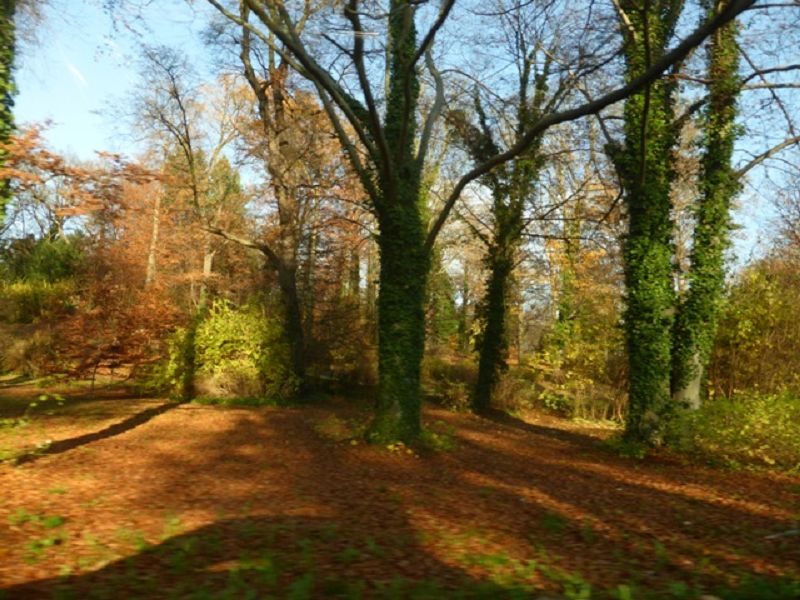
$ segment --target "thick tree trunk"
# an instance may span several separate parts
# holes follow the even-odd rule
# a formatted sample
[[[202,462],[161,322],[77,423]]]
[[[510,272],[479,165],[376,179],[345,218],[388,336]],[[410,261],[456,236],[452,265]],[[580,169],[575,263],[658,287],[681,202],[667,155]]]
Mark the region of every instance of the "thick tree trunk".
[[[506,329],[508,288],[513,262],[508,249],[494,247],[489,250],[488,262],[490,271],[484,303],[481,307],[483,323],[483,330],[480,344],[478,377],[473,396],[473,411],[483,413],[490,411],[494,389],[507,366],[508,341]]]
[[[629,403],[625,434],[627,440],[655,445],[661,443],[664,423],[672,409],[670,396],[671,338],[675,307],[671,243],[672,229],[670,189],[673,177],[672,158],[676,137],[673,125],[674,83],[663,78],[628,99],[624,109],[625,144],[613,157],[624,188],[624,197],[629,216],[629,230],[624,242],[626,305],[624,319],[629,367]],[[674,0],[655,0],[643,10],[635,1],[624,0],[620,6],[629,19],[622,24],[622,30],[630,34],[625,47],[626,78],[630,80],[645,71],[652,62],[662,55],[672,36],[680,11],[680,4]]]
[[[425,293],[430,256],[424,245],[425,229],[415,196],[389,206],[391,217],[382,223],[379,241],[380,255],[380,286],[378,300],[379,360],[379,384],[377,412],[369,437],[376,441],[412,441],[420,434],[420,375],[425,336],[425,318],[424,311]]]

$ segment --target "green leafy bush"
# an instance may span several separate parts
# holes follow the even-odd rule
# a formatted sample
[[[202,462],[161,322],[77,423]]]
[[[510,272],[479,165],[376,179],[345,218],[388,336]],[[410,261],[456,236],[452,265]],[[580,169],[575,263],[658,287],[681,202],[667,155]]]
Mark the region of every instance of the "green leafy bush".
[[[152,381],[178,390],[184,383],[187,353],[193,352],[195,365],[194,384],[199,396],[214,398],[261,398],[271,401],[290,398],[297,393],[298,382],[291,369],[289,348],[284,339],[280,318],[266,314],[262,308],[254,305],[236,307],[225,300],[216,300],[193,332],[187,327],[177,329],[170,340],[168,359],[151,376]]]
[[[672,446],[700,457],[732,466],[749,465],[775,467],[800,473],[800,396],[785,392],[780,394],[761,394],[755,393],[741,394],[731,399],[719,397],[704,404],[700,410],[683,414],[673,422],[669,440]]]
[[[786,389],[800,395],[800,321],[797,317],[797,308],[800,303],[800,268],[796,263],[777,257],[770,257],[757,262],[740,273],[728,292],[727,302],[722,312],[714,351],[709,369],[709,389],[716,395],[734,396],[742,389],[773,393]]]
[[[42,281],[51,283],[75,277],[84,259],[85,239],[77,234],[65,237],[48,237],[37,239],[31,236],[7,242],[0,252],[0,270],[6,280]]]
[[[73,280],[65,280],[50,282],[40,279],[14,281],[0,286],[0,320],[10,323],[30,323],[39,318],[56,315],[70,309],[75,292],[75,286]]]
[[[477,368],[474,363],[457,357],[437,356],[426,356],[423,361],[421,374],[423,390],[425,394],[450,409],[458,411],[468,410],[470,406],[470,400],[477,378]]]
[[[55,360],[52,335],[47,328],[38,329],[36,325],[21,325],[17,324],[0,327],[0,370],[7,372],[12,372],[27,376],[36,377],[40,376],[47,371],[47,366]]]

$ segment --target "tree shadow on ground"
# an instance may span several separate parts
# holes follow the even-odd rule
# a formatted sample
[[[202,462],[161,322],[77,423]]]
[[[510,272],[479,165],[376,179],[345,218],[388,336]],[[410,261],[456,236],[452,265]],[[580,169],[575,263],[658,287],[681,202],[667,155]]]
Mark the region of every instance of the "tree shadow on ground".
[[[220,598],[276,597],[311,598],[364,597],[409,598],[530,598],[534,588],[579,596],[589,589],[610,595],[622,584],[653,592],[680,583],[686,594],[659,597],[695,598],[697,590],[713,590],[743,576],[759,577],[763,585],[782,585],[783,577],[799,564],[798,550],[762,538],[789,523],[778,510],[792,499],[788,483],[763,490],[763,482],[746,474],[736,480],[677,467],[657,468],[591,451],[593,440],[581,435],[553,435],[552,428],[530,428],[436,411],[435,416],[452,426],[458,447],[452,452],[424,455],[327,440],[318,425],[328,419],[347,420],[351,413],[328,408],[229,410],[184,405],[82,458],[81,468],[94,473],[100,486],[114,486],[119,468],[115,461],[124,456],[126,479],[136,483],[114,505],[91,514],[94,522],[139,514],[151,520],[168,510],[185,518],[186,530],[167,534],[151,548],[141,541],[104,566],[77,575],[44,579],[5,589],[9,598],[69,597]],[[70,457],[69,453],[30,468],[48,474]]]
[[[119,435],[144,424],[156,417],[179,406],[179,402],[168,402],[139,412],[119,422],[115,423],[97,431],[53,442],[46,446],[17,456],[14,461],[18,465],[28,464],[36,461],[43,457],[60,454],[90,443]]]

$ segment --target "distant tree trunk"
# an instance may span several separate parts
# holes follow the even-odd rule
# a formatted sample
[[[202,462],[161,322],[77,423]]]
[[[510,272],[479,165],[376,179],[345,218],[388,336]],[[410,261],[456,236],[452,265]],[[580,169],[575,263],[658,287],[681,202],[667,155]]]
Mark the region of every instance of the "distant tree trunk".
[[[280,235],[274,247],[265,252],[268,264],[277,273],[285,319],[284,326],[286,340],[290,347],[293,374],[297,377],[300,391],[305,387],[306,355],[303,311],[304,307],[298,292],[298,256],[302,235],[299,219],[299,202],[296,195],[297,187],[294,149],[288,138],[291,134],[290,122],[287,115],[287,91],[288,63],[280,60],[273,48],[268,48],[266,66],[268,81],[260,80],[253,66],[251,55],[251,31],[243,26],[240,43],[240,56],[247,81],[256,98],[261,125],[267,149],[266,166],[277,204]],[[242,22],[248,22],[251,8],[245,3],[240,4]]]
[[[210,296],[208,284],[213,273],[213,262],[216,252],[210,249],[210,239],[206,234],[203,245],[203,264],[197,302],[195,310],[181,342],[181,356],[182,360],[180,381],[177,388],[182,401],[191,401],[196,395],[195,381],[197,372],[197,334],[208,312]]]
[[[710,39],[708,54],[709,99],[705,115],[704,148],[700,181],[701,195],[697,209],[694,237],[687,280],[688,290],[679,306],[673,332],[672,381],[673,398],[677,405],[695,410],[700,407],[705,372],[713,346],[724,285],[724,253],[729,245],[731,224],[730,213],[731,202],[740,187],[732,165],[732,158],[736,136],[735,120],[737,112],[736,105],[741,86],[739,76],[739,53],[736,41],[737,25],[732,22],[716,31]],[[706,0],[705,5],[711,16],[727,3]]]
[[[161,194],[157,193],[154,203],[151,235],[151,239],[148,251],[147,269],[146,272],[145,287],[148,288],[155,282],[157,267],[157,250],[159,239],[159,232],[161,213]]]
[[[297,270],[296,265],[282,265],[277,269],[279,286],[281,293],[282,302],[285,313],[285,333],[290,349],[293,374],[297,377],[301,388],[304,384],[306,367],[305,350],[305,340],[303,326],[303,315],[297,287]]]
[[[458,312],[458,344],[460,352],[467,352],[469,348],[470,336],[469,307],[469,303],[470,291],[466,263],[463,263],[463,277],[460,292],[461,302]]]
[[[674,319],[675,294],[673,288],[672,247],[671,241],[672,231],[670,188],[673,179],[672,158],[676,137],[673,126],[674,83],[663,76],[643,91],[635,94],[626,101],[624,109],[624,147],[612,153],[624,190],[624,197],[629,217],[629,228],[623,247],[625,265],[626,307],[624,318],[629,366],[629,405],[625,433],[626,439],[651,444],[660,444],[664,423],[670,410],[671,331]],[[641,74],[663,54],[673,34],[682,4],[679,0],[653,0],[643,8],[633,0],[621,0],[621,28],[628,36],[625,46],[626,77],[629,81]]]
[[[304,341],[307,345],[309,340],[313,340],[314,332],[315,288],[314,272],[316,268],[318,237],[316,230],[312,230],[308,238],[307,257],[304,271],[303,284],[304,301],[303,305],[304,331]]]
[[[0,146],[8,143],[14,130],[13,105],[13,99],[15,92],[13,73],[16,44],[15,14],[16,10],[16,0],[0,0]],[[11,200],[11,192],[10,179],[0,179],[0,225],[4,223],[6,205]],[[0,148],[0,168],[4,166],[8,152],[5,148]]]
[[[507,368],[508,340],[506,328],[509,285],[514,263],[515,246],[507,240],[497,238],[488,251],[486,261],[489,273],[485,298],[479,309],[483,324],[483,328],[479,349],[478,377],[473,398],[473,410],[480,413],[490,410],[493,392],[502,374]]]
[[[526,151],[484,177],[484,181],[492,193],[492,207],[493,229],[488,239],[483,240],[488,244],[484,261],[489,274],[484,297],[479,305],[477,314],[482,326],[479,350],[478,378],[472,396],[472,409],[479,414],[490,410],[495,388],[507,366],[509,339],[507,330],[509,290],[517,253],[522,241],[524,229],[524,211],[534,192],[542,164],[541,138],[537,138]],[[526,127],[538,119],[544,105],[550,64],[547,60],[542,71],[532,72],[531,60],[525,59],[521,66],[516,110],[517,114],[516,140],[519,140]],[[470,124],[461,114],[452,113],[450,117],[451,126],[477,165],[488,157],[499,153],[499,147],[482,105],[480,96],[476,94],[474,103],[479,125]]]
[[[360,290],[360,256],[358,247],[354,247],[350,249],[348,279],[348,295],[353,298],[358,299]]]

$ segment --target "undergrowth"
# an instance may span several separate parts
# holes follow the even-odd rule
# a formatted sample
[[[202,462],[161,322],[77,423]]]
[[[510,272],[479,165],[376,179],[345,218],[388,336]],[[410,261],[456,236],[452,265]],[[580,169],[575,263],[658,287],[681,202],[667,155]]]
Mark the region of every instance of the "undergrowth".
[[[673,423],[668,441],[674,448],[697,458],[713,463],[733,467],[761,467],[774,468],[796,473],[800,472],[800,397],[786,392],[778,394],[743,393],[730,399],[722,397],[706,402],[699,410],[683,414]]]

